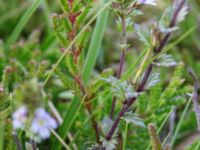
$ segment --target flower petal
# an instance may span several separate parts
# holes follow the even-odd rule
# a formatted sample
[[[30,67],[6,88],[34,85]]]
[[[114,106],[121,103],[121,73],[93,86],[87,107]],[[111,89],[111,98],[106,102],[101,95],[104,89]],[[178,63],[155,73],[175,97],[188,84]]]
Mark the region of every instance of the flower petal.
[[[44,127],[45,128],[41,128],[39,131],[39,135],[40,135],[42,139],[46,139],[50,136],[50,132],[49,129]]]

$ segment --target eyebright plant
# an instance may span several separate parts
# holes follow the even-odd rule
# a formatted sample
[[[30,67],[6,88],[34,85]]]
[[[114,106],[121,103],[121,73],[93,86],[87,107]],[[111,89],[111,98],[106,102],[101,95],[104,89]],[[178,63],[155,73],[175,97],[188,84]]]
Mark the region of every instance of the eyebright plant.
[[[197,121],[198,131],[200,127],[200,107],[198,103],[198,79],[192,69],[187,70],[188,66],[181,60],[179,48],[183,45],[175,47],[177,43],[183,40],[181,26],[189,12],[190,3],[185,0],[174,0],[169,3],[162,1],[163,7],[159,6],[160,0],[113,0],[109,1],[99,0],[59,0],[60,7],[54,4],[53,10],[57,12],[51,15],[51,29],[46,32],[37,29],[26,39],[22,39],[12,45],[5,46],[4,42],[0,42],[0,72],[1,76],[0,89],[0,124],[0,133],[5,134],[5,138],[0,138],[0,148],[9,150],[46,149],[59,150],[63,149],[86,150],[113,150],[117,149],[124,150],[150,150],[167,150],[174,149],[181,137],[177,136],[179,132],[183,132],[187,122]],[[191,99],[194,105],[193,119],[183,120],[188,112]],[[199,149],[200,142],[195,142],[189,147]],[[47,4],[41,10],[48,14]],[[187,81],[192,76],[193,86]],[[170,5],[163,10],[165,5]],[[96,61],[96,55],[100,56]],[[85,79],[85,75],[90,80]]]

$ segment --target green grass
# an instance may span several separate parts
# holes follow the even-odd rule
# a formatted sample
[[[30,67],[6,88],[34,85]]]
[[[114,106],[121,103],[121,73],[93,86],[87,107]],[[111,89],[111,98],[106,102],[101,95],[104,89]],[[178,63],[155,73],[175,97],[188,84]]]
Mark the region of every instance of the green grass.
[[[192,101],[192,97],[193,98],[192,96],[188,101],[181,115],[180,120],[179,120],[174,133],[172,139],[171,143],[172,147],[173,147],[176,141],[176,139],[180,130],[181,126],[184,121],[184,119],[186,116],[188,112],[190,105]]]
[[[21,32],[26,24],[30,18],[40,5],[41,4],[43,0],[34,0],[34,2],[32,4],[26,11],[20,19],[19,21],[10,35],[7,41],[6,42],[5,47],[5,51],[8,51],[10,46],[17,40]]]

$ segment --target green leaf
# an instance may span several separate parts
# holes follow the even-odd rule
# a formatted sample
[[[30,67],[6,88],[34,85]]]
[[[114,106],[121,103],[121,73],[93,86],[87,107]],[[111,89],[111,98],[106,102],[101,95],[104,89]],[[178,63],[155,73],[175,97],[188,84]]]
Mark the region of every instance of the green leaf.
[[[67,2],[67,0],[60,0],[61,8],[62,6],[63,11],[68,12],[69,10],[69,6]]]
[[[184,121],[184,119],[188,112],[190,104],[191,104],[192,98],[192,96],[188,101],[184,109],[182,115],[181,113],[180,119],[178,123],[174,133],[171,141],[171,145],[174,146],[176,139],[178,135],[178,133],[180,130],[181,126]]]
[[[90,9],[89,8],[85,8],[80,15],[80,16],[77,17],[77,20],[76,25],[79,26],[80,26],[80,24],[84,22],[88,13],[89,13]]]
[[[155,64],[157,66],[162,66],[167,67],[176,66],[177,64],[174,59],[173,59],[171,55],[164,54],[162,55],[161,55],[158,57],[156,62],[153,62],[153,64]]]
[[[116,148],[115,144],[116,145],[117,144],[117,140],[114,138],[112,138],[112,139],[108,141],[105,139],[104,139],[102,143],[102,147],[105,147],[106,149],[107,150],[115,150]]]
[[[143,26],[141,26],[137,24],[134,25],[135,29],[135,30],[139,38],[146,46],[151,47],[152,45],[151,38],[151,34],[148,28],[147,28]]]
[[[20,34],[22,30],[30,18],[39,6],[41,4],[42,0],[35,0],[29,8],[24,14],[21,18],[11,34],[8,39],[5,46],[5,50],[8,50],[11,45],[16,41]]]
[[[85,84],[87,84],[90,78],[91,73],[94,67],[97,57],[99,53],[101,44],[103,37],[104,32],[106,27],[108,14],[108,10],[104,10],[101,15],[98,17],[97,21],[92,37],[91,41],[87,55],[82,72],[82,76]]]
[[[152,73],[151,75],[150,73],[149,79],[148,79],[146,84],[145,87],[147,89],[148,89],[154,86],[160,82],[160,78],[158,77],[160,77],[160,73]]]
[[[69,51],[66,55],[66,65],[69,70],[69,71],[73,76],[76,75],[77,75],[78,71],[78,67],[74,62],[73,54],[70,52]]]
[[[65,139],[67,136],[69,130],[73,124],[75,120],[82,105],[83,101],[80,101],[79,97],[75,96],[75,97],[72,101],[68,110],[65,115],[64,120],[58,131],[58,133],[62,139]],[[55,150],[60,150],[62,148],[62,144],[61,146],[60,142],[55,141],[54,144],[53,144],[51,149],[53,150],[57,149]]]
[[[112,126],[113,122],[109,117],[104,117],[102,122],[102,126],[101,126],[103,134],[106,135],[109,131]]]
[[[128,112],[124,115],[125,116],[121,118],[127,122],[127,123],[131,123],[137,126],[141,127],[146,128],[146,127],[142,119],[138,117],[140,116],[139,115],[135,113]]]

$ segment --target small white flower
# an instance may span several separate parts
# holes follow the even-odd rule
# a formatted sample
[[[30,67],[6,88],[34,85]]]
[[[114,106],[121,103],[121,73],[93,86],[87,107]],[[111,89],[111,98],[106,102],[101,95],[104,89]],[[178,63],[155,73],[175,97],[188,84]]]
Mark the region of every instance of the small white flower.
[[[49,115],[49,113],[48,113],[42,108],[38,108],[35,112],[35,118],[34,118],[32,123],[31,128],[33,132],[34,133],[43,139],[45,139],[49,137],[50,135],[50,131],[49,127],[50,128],[54,129],[57,128],[57,124],[54,118]]]
[[[156,5],[156,1],[155,3],[156,0],[138,0],[138,2],[137,0],[138,4],[143,4],[152,5]]]
[[[14,129],[20,129],[24,127],[27,119],[27,113],[28,111],[26,106],[21,106],[18,110],[13,113],[12,117],[13,121],[12,121]]]

